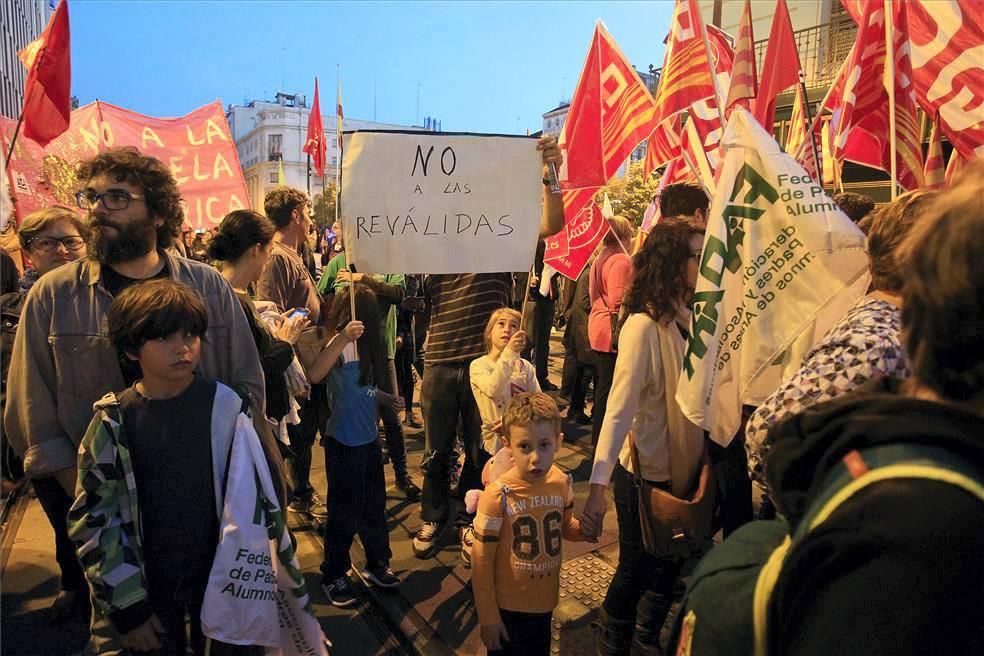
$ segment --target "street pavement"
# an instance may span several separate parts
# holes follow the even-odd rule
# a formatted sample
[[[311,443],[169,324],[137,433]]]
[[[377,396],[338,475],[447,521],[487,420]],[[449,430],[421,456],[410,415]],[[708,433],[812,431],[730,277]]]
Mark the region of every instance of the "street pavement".
[[[378,656],[405,654],[469,656],[483,654],[468,570],[463,564],[456,530],[447,530],[443,550],[427,561],[415,559],[410,548],[419,523],[419,504],[407,502],[394,484],[392,468],[386,464],[388,491],[387,507],[394,571],[403,582],[398,590],[376,590],[352,572],[359,603],[354,607],[339,610],[330,605],[320,589],[320,565],[323,546],[318,526],[291,514],[288,519],[298,544],[298,556],[311,593],[314,611],[333,645],[332,654]],[[58,584],[52,532],[36,498],[30,493],[20,495],[4,526],[0,554],[0,635],[3,656],[60,656],[77,653],[85,644],[87,626],[80,620],[51,626],[46,613],[57,592]],[[605,531],[598,543],[565,543],[560,602],[554,614],[553,653],[574,656],[591,653],[592,622],[596,617],[619,555],[614,510],[606,516]],[[591,462],[590,427],[564,421],[565,441],[555,463],[572,476],[575,484],[575,513],[579,512],[587,495]],[[417,483],[422,484],[419,466],[424,450],[423,430],[407,430],[408,461]],[[551,380],[558,385],[563,354],[558,333],[551,339]],[[318,490],[325,491],[323,450],[315,448],[312,482]],[[351,553],[356,571],[365,562],[361,546],[357,540]]]

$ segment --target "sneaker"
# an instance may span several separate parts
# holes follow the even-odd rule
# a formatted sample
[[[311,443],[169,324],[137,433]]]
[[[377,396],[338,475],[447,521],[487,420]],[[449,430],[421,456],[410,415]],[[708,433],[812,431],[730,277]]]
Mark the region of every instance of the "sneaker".
[[[355,596],[349,580],[347,576],[342,576],[330,582],[322,582],[322,589],[332,604],[337,607],[347,607],[356,603],[357,599]]]
[[[422,559],[428,559],[432,557],[439,548],[439,538],[443,529],[443,525],[436,522],[428,522],[424,521],[414,538],[412,547],[415,557]]]
[[[413,481],[407,472],[401,475],[397,475],[395,483],[396,487],[402,491],[408,501],[419,501],[421,494],[421,490]]]
[[[313,494],[309,504],[308,512],[313,518],[321,520],[326,520],[328,516],[328,513],[326,505],[323,501],[317,494]]]
[[[469,526],[460,528],[461,553],[465,568],[471,568],[471,553],[474,542],[475,533],[473,528],[470,524]]]
[[[312,504],[312,499],[308,497],[301,498],[296,496],[288,505],[287,508],[288,512],[307,515]]]
[[[377,587],[389,589],[398,587],[402,581],[395,575],[389,566],[373,569],[365,568],[361,570],[361,575],[373,585]]]

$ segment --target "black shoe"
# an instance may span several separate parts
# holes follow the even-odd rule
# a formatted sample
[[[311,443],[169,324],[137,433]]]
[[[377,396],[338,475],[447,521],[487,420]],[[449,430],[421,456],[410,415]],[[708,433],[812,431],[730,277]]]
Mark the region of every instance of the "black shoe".
[[[349,580],[347,576],[342,576],[330,582],[322,582],[322,589],[332,604],[337,607],[347,607],[356,603],[357,599],[354,594]]]
[[[396,577],[391,568],[387,566],[373,569],[365,568],[361,570],[361,575],[373,585],[377,587],[389,589],[398,587],[401,582],[398,577]]]
[[[560,388],[548,380],[540,382],[541,391],[545,392],[558,391]]]
[[[398,474],[395,481],[396,487],[403,492],[407,500],[412,501],[418,501],[421,496],[421,489],[415,484],[407,473],[403,473],[402,475]]]
[[[308,512],[313,519],[326,520],[328,516],[328,513],[326,505],[317,494],[313,494],[309,506]]]
[[[578,424],[583,425],[587,425],[592,424],[593,420],[591,416],[587,415],[585,412],[581,411],[574,415],[573,420]]]

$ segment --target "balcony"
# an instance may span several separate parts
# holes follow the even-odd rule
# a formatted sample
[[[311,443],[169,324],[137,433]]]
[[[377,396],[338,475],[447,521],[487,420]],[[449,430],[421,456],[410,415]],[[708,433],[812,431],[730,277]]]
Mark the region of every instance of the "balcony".
[[[832,82],[842,64],[847,57],[856,38],[857,26],[849,15],[842,15],[828,23],[799,30],[793,33],[798,49],[801,65],[803,69],[807,89],[826,87]],[[755,43],[757,70],[761,75],[768,39],[763,39]]]
[[[807,89],[825,88],[832,82],[841,65],[847,57],[856,38],[858,28],[849,15],[844,14],[827,23],[800,30],[794,32],[802,67],[804,71]],[[768,39],[763,39],[754,43],[756,57],[757,71],[761,75]],[[654,96],[663,68],[655,68],[650,64],[650,90]]]

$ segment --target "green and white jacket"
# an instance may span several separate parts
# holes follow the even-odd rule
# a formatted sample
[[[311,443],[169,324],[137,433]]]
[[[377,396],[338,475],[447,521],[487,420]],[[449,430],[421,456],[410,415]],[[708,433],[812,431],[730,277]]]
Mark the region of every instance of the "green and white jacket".
[[[68,517],[69,535],[75,544],[95,601],[103,613],[111,618],[123,611],[147,603],[147,588],[143,553],[140,509],[128,437],[123,429],[119,401],[114,393],[110,393],[94,404],[95,414],[79,446],[76,498]],[[218,382],[213,404],[211,423],[213,482],[217,512],[222,520],[225,473],[238,417],[247,406],[237,392]],[[139,627],[149,616],[149,610],[146,617],[133,619]],[[119,627],[126,632],[135,626]]]

